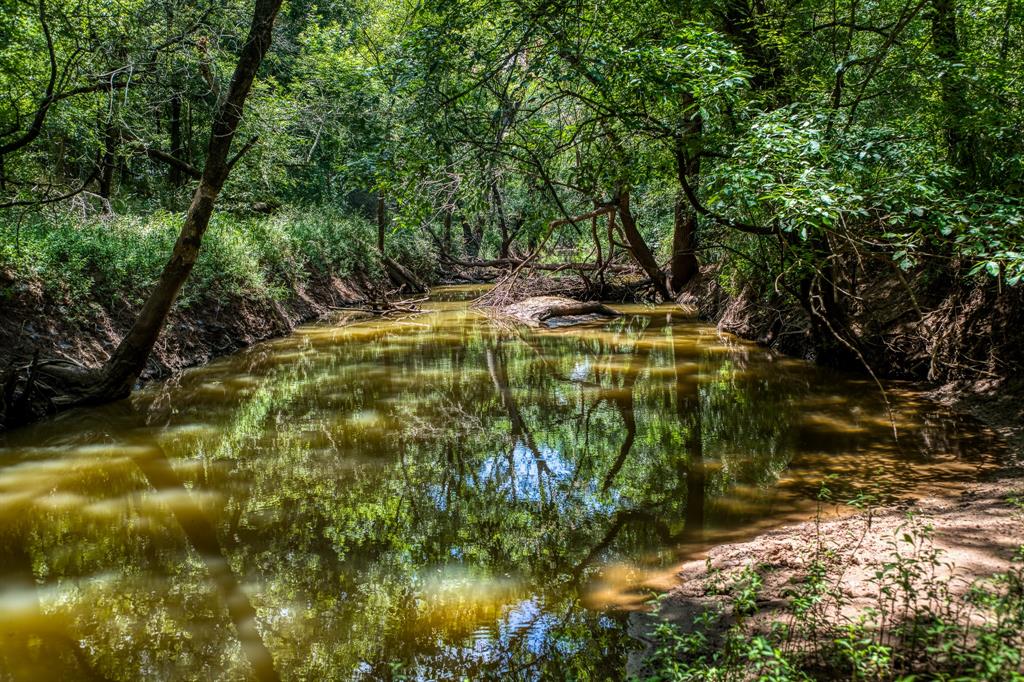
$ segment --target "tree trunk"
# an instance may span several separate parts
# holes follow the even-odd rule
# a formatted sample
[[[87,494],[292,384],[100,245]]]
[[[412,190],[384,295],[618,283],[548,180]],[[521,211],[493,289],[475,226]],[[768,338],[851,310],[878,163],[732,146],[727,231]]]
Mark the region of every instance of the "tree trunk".
[[[622,224],[623,232],[635,259],[648,276],[658,295],[665,301],[673,299],[667,287],[666,278],[642,236],[636,226],[635,219],[631,212],[629,191],[621,188],[616,190],[615,201]]]
[[[282,0],[256,0],[250,31],[240,54],[227,95],[217,112],[211,131],[203,174],[195,191],[178,239],[157,283],[130,330],[100,372],[99,379],[73,402],[104,402],[127,396],[143,370],[146,362],[164,326],[171,308],[195,264],[217,198],[229,174],[235,160],[228,157],[232,141],[242,117],[244,104],[257,71],[270,45],[273,25]]]
[[[117,143],[117,130],[113,120],[109,120],[106,125],[104,135],[104,149],[101,157],[98,184],[98,194],[104,199],[109,200],[111,196],[116,157]]]
[[[723,32],[735,42],[749,65],[753,67],[753,76],[751,83],[755,90],[762,91],[778,87],[782,79],[781,56],[777,48],[763,38],[758,22],[758,8],[752,4],[751,0],[726,0],[719,6],[723,25]]]
[[[443,223],[442,246],[444,255],[448,256],[452,255],[452,213],[451,209],[445,209],[443,215]]]
[[[491,189],[498,222],[500,231],[500,235],[499,258],[508,258],[511,239],[500,191],[497,182],[492,182]]]
[[[387,223],[386,206],[384,195],[381,191],[377,197],[376,213],[377,231],[377,248],[379,253],[383,256],[385,247],[385,236]]]
[[[54,175],[59,179],[63,180],[67,176],[66,165],[66,152],[67,140],[64,135],[59,135],[57,141],[54,156]],[[0,183],[2,183],[2,178],[0,178]]]
[[[699,264],[695,254],[696,239],[697,217],[695,212],[684,195],[680,192],[675,201],[675,209],[673,239],[673,251],[670,269],[671,275],[670,285],[673,293],[678,294],[693,278],[699,270]]]
[[[186,152],[182,132],[182,99],[180,93],[173,93],[170,102],[170,109],[169,126],[171,153],[173,157],[187,163]],[[168,180],[173,187],[179,187],[185,182],[185,175],[179,167],[170,164]]]
[[[465,252],[471,258],[477,258],[480,252],[482,236],[482,225],[475,229],[471,227],[465,216],[461,216],[461,222]]]
[[[943,65],[943,71],[940,80],[942,105],[944,110],[944,132],[949,162],[963,172],[965,180],[971,180],[975,171],[974,142],[970,133],[962,123],[970,114],[964,90],[964,81],[959,78],[954,65],[961,61],[954,0],[932,0],[932,34],[933,52]]]
[[[674,153],[677,173],[681,185],[675,204],[675,215],[671,267],[671,290],[676,294],[698,273],[699,265],[695,252],[696,242],[697,216],[696,211],[688,200],[681,186],[685,185],[696,189],[699,185],[700,163],[703,123],[700,111],[691,93],[684,93],[680,101],[686,118],[681,138],[677,142]]]

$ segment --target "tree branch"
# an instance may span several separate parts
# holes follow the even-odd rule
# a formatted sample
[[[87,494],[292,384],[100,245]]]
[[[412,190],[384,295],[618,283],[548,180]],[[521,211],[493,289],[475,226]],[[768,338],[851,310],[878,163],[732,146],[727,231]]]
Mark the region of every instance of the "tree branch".
[[[46,16],[45,0],[39,0],[38,6],[41,25],[46,42],[50,68],[50,74],[45,94],[35,113],[32,123],[26,132],[18,138],[0,146],[0,155],[4,155],[27,145],[37,138],[40,133],[48,111],[54,100],[53,95],[57,80],[58,68],[56,55],[53,41]]]
[[[237,153],[233,155],[227,163],[227,166],[229,170],[234,167],[234,166],[259,140],[259,135],[254,135],[239,149]]]
[[[747,233],[759,235],[772,235],[777,233],[776,228],[765,227],[746,223],[723,216],[709,209],[701,203],[684,172],[680,170],[678,174],[680,184],[687,199],[695,211],[721,225],[725,227]]]
[[[35,206],[59,202],[73,197],[84,191],[86,186],[95,179],[97,172],[94,170],[92,174],[76,189],[65,194],[54,197],[48,197],[41,199],[11,201],[6,203],[0,204],[0,209],[4,209],[25,206]]]

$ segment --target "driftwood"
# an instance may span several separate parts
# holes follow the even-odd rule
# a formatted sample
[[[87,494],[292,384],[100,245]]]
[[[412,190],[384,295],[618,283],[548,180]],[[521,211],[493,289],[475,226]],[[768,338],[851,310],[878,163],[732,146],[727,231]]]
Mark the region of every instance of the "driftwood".
[[[561,296],[534,296],[498,310],[500,314],[513,318],[532,326],[544,326],[555,327],[594,321],[602,318],[615,317],[619,313],[599,302],[583,302]]]
[[[564,317],[588,315],[595,314],[607,317],[613,317],[619,314],[602,303],[596,302],[575,302],[571,305],[553,305],[537,317],[541,321],[545,321],[555,317]]]
[[[421,298],[392,301],[384,297],[370,301],[364,306],[331,306],[331,310],[363,312],[383,317],[400,314],[416,314],[423,311],[418,304],[426,301],[430,298],[425,296]]]

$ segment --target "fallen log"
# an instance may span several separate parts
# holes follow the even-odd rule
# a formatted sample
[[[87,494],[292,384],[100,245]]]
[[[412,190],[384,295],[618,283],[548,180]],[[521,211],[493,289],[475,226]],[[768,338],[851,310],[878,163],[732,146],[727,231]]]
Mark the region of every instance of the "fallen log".
[[[613,317],[619,314],[602,303],[596,302],[575,302],[571,305],[553,305],[539,315],[538,318],[542,322],[555,317],[563,317],[578,316],[596,314],[607,317]]]
[[[412,272],[388,256],[382,255],[381,259],[388,277],[394,285],[400,288],[404,288],[411,293],[425,293],[427,288]]]
[[[532,326],[560,327],[594,321],[606,318],[618,316],[617,312],[597,301],[584,302],[560,296],[535,296],[520,301],[499,310],[500,314],[513,318]]]

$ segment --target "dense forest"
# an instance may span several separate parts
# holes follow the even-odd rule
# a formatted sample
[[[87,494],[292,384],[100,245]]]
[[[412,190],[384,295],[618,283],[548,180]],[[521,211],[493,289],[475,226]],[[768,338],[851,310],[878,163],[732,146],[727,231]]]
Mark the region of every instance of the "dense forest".
[[[626,259],[642,271],[653,298],[677,297],[705,265],[718,285],[776,317],[766,335],[770,341],[790,331],[791,310],[802,316],[820,360],[939,380],[1005,372],[1007,359],[947,337],[960,336],[1024,275],[1021,239],[1023,10],[1014,3],[713,3],[709,5],[419,2],[314,6],[180,3],[46,3],[11,2],[4,9],[2,141],[0,146],[5,298],[33,279],[73,308],[91,300],[142,308],[138,323],[108,364],[105,379],[72,380],[71,401],[121,395],[134,381],[181,286],[188,302],[219,290],[273,296],[311,272],[394,271],[397,257],[431,280],[459,265],[519,266],[523,260],[578,264],[599,297],[615,264]]]
[[[494,308],[533,294],[560,294],[579,300],[675,306],[738,336],[870,382],[886,407],[881,434],[896,432],[900,409],[886,380],[907,379],[944,387],[955,401],[982,398],[1003,406],[996,420],[1019,430],[1024,316],[1024,3],[1019,0],[599,0],[353,0],[306,3],[275,0],[0,0],[0,430],[22,426],[73,408],[103,405],[129,397],[149,378],[164,377],[341,308],[387,317],[418,312],[430,286],[465,282],[497,284],[485,297]],[[705,395],[686,387],[661,400],[685,424],[663,441],[701,449],[700,417],[715,424]],[[514,437],[531,440],[494,349],[475,336],[471,352],[492,379]],[[636,429],[631,385],[628,409],[615,402],[630,435],[609,482],[628,459]],[[760,420],[750,438],[771,443],[772,458],[793,444]],[[704,495],[705,477],[678,472],[680,496]],[[897,673],[875,661],[851,679],[897,679]],[[693,642],[675,634],[675,662],[692,653]],[[1008,644],[995,679],[1018,666]],[[672,679],[741,679],[685,670]],[[748,475],[722,472],[722,491]],[[772,460],[772,481],[787,467]]]

